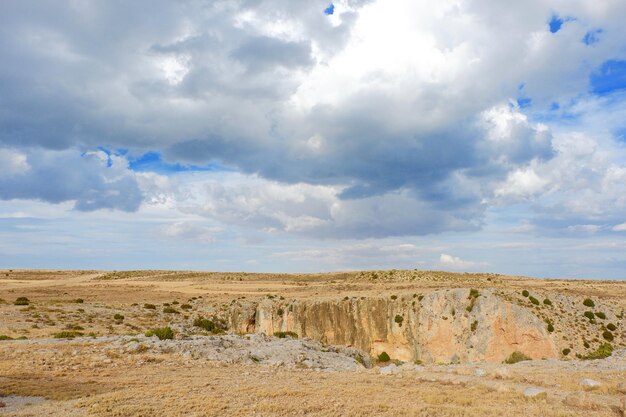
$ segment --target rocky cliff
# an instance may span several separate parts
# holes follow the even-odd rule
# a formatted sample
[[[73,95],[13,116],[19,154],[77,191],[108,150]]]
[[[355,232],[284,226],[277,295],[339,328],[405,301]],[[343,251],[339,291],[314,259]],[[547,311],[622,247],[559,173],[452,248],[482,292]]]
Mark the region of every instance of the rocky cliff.
[[[505,300],[490,290],[451,289],[435,291],[424,295],[412,294],[375,298],[346,298],[338,300],[302,301],[293,300],[265,299],[259,302],[239,301],[230,305],[225,313],[231,329],[243,333],[263,333],[290,332],[326,343],[356,347],[376,356],[384,351],[392,358],[404,361],[420,360],[427,363],[440,362],[476,362],[480,361],[501,362],[513,352],[518,351],[536,359],[558,357],[558,350],[546,329],[546,325],[528,309]]]

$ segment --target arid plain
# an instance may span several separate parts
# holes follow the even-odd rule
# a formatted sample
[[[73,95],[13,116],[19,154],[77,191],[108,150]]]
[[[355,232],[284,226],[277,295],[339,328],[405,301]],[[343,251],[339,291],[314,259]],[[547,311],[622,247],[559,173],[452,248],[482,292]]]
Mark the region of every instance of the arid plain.
[[[626,281],[550,280],[487,274],[470,274],[429,271],[372,271],[318,274],[270,274],[151,271],[42,271],[4,270],[0,274],[0,416],[279,416],[287,415],[358,416],[624,416],[626,404]]]

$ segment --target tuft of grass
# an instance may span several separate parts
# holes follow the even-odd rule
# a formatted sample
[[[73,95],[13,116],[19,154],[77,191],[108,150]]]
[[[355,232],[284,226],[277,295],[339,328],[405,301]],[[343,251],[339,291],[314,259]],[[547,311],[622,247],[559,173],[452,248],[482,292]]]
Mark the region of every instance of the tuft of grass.
[[[288,338],[286,337],[294,338],[298,338],[298,334],[294,332],[290,331],[284,331],[286,332],[280,331],[274,333],[274,336],[280,338]]]
[[[145,303],[143,307],[145,309],[149,309],[154,310],[156,309],[156,305],[147,303]]]
[[[391,359],[389,355],[384,351],[379,354],[377,359],[378,359],[379,362],[389,362]]]
[[[586,298],[583,302],[583,306],[584,305],[588,307],[595,307],[595,303],[590,298]]]
[[[148,331],[145,334],[146,337],[150,337],[155,336],[160,340],[174,339],[175,334],[173,330],[169,327],[164,327],[160,328],[155,328]]]
[[[27,297],[19,297],[15,300],[14,305],[19,306],[25,305],[29,305],[30,301]]]
[[[531,358],[523,353],[518,351],[515,351],[503,362],[507,364],[512,364],[517,363],[523,361],[531,360]]]
[[[83,336],[83,333],[76,331],[72,330],[70,331],[63,331],[55,333],[52,335],[54,338],[65,339],[74,339],[72,338]]]

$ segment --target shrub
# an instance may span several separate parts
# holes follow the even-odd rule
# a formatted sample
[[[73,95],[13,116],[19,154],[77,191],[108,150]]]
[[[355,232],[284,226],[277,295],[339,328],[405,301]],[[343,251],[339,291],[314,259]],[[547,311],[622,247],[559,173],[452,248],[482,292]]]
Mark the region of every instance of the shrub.
[[[480,294],[478,290],[473,288],[469,290],[471,291],[470,292],[468,298],[469,299],[473,298],[477,298]]]
[[[610,342],[613,341],[614,337],[612,333],[609,331],[607,330],[603,332],[602,335],[604,339]]]
[[[607,329],[611,331],[615,331],[617,328],[613,323],[609,323],[606,327],[607,327]]]
[[[277,311],[277,315],[280,316],[282,316],[284,314],[284,310],[281,308],[280,307]]]
[[[566,348],[562,350],[562,354],[565,356],[570,355],[568,354],[572,351],[568,348]]]
[[[183,304],[179,307],[184,310],[188,310],[192,309],[192,306],[188,304]]]
[[[425,297],[423,295],[419,295],[418,297],[418,301],[420,301]]]
[[[403,321],[403,317],[400,315],[396,315],[394,320],[396,324],[397,323],[401,328]]]
[[[478,321],[477,322],[476,320],[472,322],[471,327],[471,331],[473,332],[477,329]]]
[[[546,299],[543,300],[543,304],[545,305],[552,306],[552,304],[551,300],[550,300],[546,298]]]
[[[18,297],[13,304],[18,306],[25,305],[29,305],[30,301],[28,298],[24,297]]]
[[[143,307],[144,309],[148,309],[155,310],[156,309],[156,305],[147,303],[146,304],[145,303]]]
[[[583,345],[584,345],[585,348],[589,348],[590,346],[589,342],[585,341]]]
[[[55,338],[66,338],[71,339],[75,337],[78,337],[83,336],[83,333],[76,331],[62,331],[60,332],[54,333],[53,336]]]
[[[524,297],[528,297],[530,295],[529,291],[525,290],[524,291],[523,289],[522,294]]]
[[[155,328],[150,330],[145,333],[145,336],[148,337],[156,336],[159,340],[174,339],[174,331],[169,327],[164,327],[162,328]]]
[[[176,308],[170,307],[168,306],[163,309],[163,313],[170,314],[179,314],[178,310],[174,309]]]
[[[517,351],[515,351],[503,362],[507,364],[512,364],[523,361],[531,360],[531,358],[521,352]]]
[[[378,355],[378,361],[381,362],[389,362],[391,359],[388,354],[384,351]]]
[[[587,306],[588,307],[595,307],[595,303],[590,299],[588,298],[583,301],[583,305]]]
[[[124,320],[125,317],[122,315],[118,313],[116,313],[113,317],[115,321],[120,321]]]
[[[173,301],[172,303],[173,305],[177,305],[180,303],[177,301]]]
[[[585,311],[587,312],[584,312],[584,316],[588,318],[589,320],[593,320],[595,316],[593,312],[589,311]]]
[[[606,317],[605,313],[601,312],[595,312],[595,316],[603,320],[607,318]]]
[[[398,298],[397,295],[391,295],[391,300],[396,300]]]
[[[75,299],[73,301],[74,303],[78,303],[80,304],[84,303],[84,299],[80,298]]]
[[[196,327],[198,327],[210,332],[214,331],[216,328],[216,326],[214,322],[208,319],[206,319],[202,317],[199,317],[194,320],[193,325]]]
[[[274,336],[280,338],[288,338],[286,337],[294,338],[298,338],[298,334],[294,332],[290,331],[286,331],[284,332],[280,331],[274,333]]]
[[[0,335],[0,341],[7,340],[12,340],[14,339],[6,335]]]
[[[530,296],[528,297],[531,303],[535,305],[540,305],[540,303],[538,299],[532,296]]]
[[[547,331],[551,333],[554,332],[554,327],[552,323],[548,323],[547,327]]]
[[[593,359],[600,359],[608,357],[612,355],[613,350],[613,346],[609,343],[602,343],[604,344],[600,345],[596,351],[592,352],[587,355],[581,356],[581,359],[584,359],[588,360]]]

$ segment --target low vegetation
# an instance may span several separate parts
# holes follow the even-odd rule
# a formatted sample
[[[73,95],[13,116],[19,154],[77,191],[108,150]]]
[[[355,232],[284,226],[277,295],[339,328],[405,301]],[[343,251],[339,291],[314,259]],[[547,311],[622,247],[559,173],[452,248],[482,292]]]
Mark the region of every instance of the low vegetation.
[[[503,362],[507,364],[512,364],[517,363],[523,361],[531,360],[533,359],[523,353],[518,351],[515,351]]]
[[[30,300],[26,297],[19,297],[15,300],[14,305],[19,306],[29,305],[30,304]]]
[[[386,363],[384,362],[389,362],[391,359],[389,355],[384,351],[380,353],[377,358],[379,362]]]
[[[614,348],[610,343],[604,343],[598,347],[598,349],[586,355],[581,355],[580,358],[585,360],[600,359],[606,358],[612,355]]]
[[[274,333],[274,336],[280,338],[298,338],[298,334],[294,332],[290,331],[279,331]]]
[[[155,336],[160,340],[169,340],[174,339],[175,334],[173,330],[169,327],[162,327],[160,328],[155,328],[148,331],[145,334],[146,337],[150,337]]]

